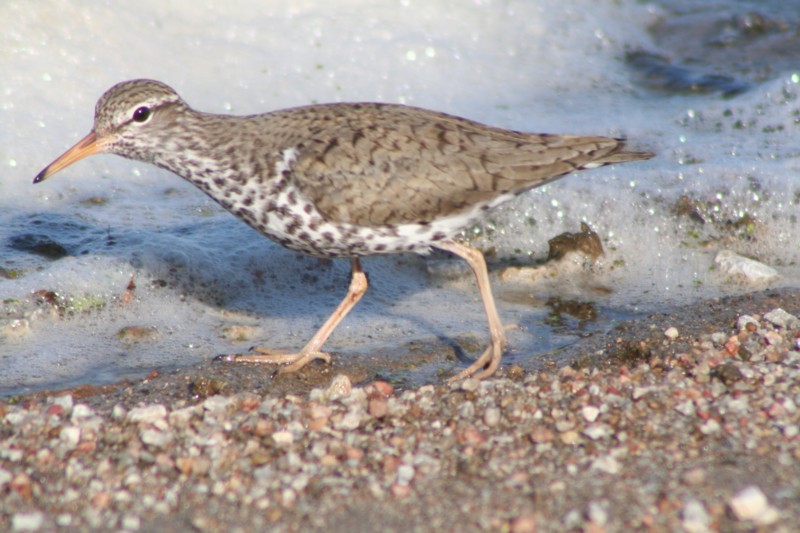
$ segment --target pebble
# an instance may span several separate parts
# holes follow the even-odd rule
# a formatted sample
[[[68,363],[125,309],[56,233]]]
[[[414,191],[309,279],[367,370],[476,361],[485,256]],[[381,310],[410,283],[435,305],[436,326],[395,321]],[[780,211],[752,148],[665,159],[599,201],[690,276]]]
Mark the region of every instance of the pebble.
[[[13,478],[12,474],[7,470],[3,469],[0,469],[0,489],[2,489],[7,485],[10,483]]]
[[[23,512],[15,513],[12,517],[12,531],[37,531],[41,529],[44,523],[44,513],[37,511],[31,512]]]
[[[415,469],[411,465],[403,464],[398,467],[397,474],[397,483],[403,485],[408,485],[414,477],[415,473]]]
[[[608,521],[608,513],[604,505],[595,501],[589,503],[587,510],[587,517],[594,525],[602,527],[606,525]]]
[[[684,400],[674,406],[674,409],[681,414],[687,417],[693,417],[696,413],[696,409],[693,400]]]
[[[593,440],[596,440],[604,438],[612,434],[613,433],[612,429],[608,426],[604,424],[593,424],[583,429],[583,434]]]
[[[673,327],[669,327],[669,328],[665,330],[664,335],[670,340],[674,340],[678,338],[679,336],[679,332],[677,328]]]
[[[800,323],[799,319],[781,308],[777,308],[764,314],[763,319],[780,328],[788,328],[792,329],[797,328]]]
[[[469,392],[473,392],[477,390],[480,386],[480,381],[474,378],[467,378],[460,383],[460,389]]]
[[[360,411],[351,409],[337,422],[334,425],[336,429],[344,431],[351,431],[357,429],[361,423],[363,415]]]
[[[498,425],[500,421],[501,417],[501,413],[499,409],[495,407],[490,407],[485,410],[484,415],[484,423],[490,427],[494,427]]]
[[[582,407],[581,414],[585,421],[592,423],[597,419],[600,413],[600,408],[590,405]]]
[[[140,433],[140,437],[143,443],[158,448],[163,448],[170,444],[174,438],[171,432],[167,431],[161,431],[156,429],[144,428]]]
[[[81,428],[74,426],[66,426],[60,431],[59,436],[60,440],[64,443],[67,449],[71,450],[75,448],[79,444],[81,436]]]
[[[609,455],[595,459],[591,464],[591,469],[613,475],[620,473],[621,465],[615,457]]]
[[[511,533],[537,533],[537,520],[535,515],[531,514],[525,514],[515,518],[510,522],[509,528]]]
[[[235,398],[218,395],[214,395],[205,399],[202,404],[204,410],[212,414],[223,413],[235,407],[236,402]],[[166,410],[163,415],[166,416]]]
[[[750,485],[733,495],[728,504],[736,518],[739,520],[747,520],[752,521],[758,525],[769,525],[775,523],[779,518],[779,512],[770,505],[767,498],[758,486]]]
[[[747,331],[749,326],[755,331],[759,326],[759,321],[754,317],[746,314],[740,316],[737,320],[737,329],[740,331]]]
[[[144,406],[135,408],[129,410],[126,416],[126,421],[133,423],[152,423],[159,420],[163,420],[167,415],[167,410],[165,406],[158,404]]]
[[[62,408],[65,415],[70,413],[72,409],[74,404],[72,395],[66,394],[67,395],[56,396],[51,399],[52,404],[59,406]]]
[[[682,526],[687,533],[706,533],[711,531],[710,527],[712,520],[705,507],[700,501],[694,498],[688,498],[684,503],[682,514]]]
[[[710,419],[701,425],[700,430],[704,435],[710,435],[719,432],[721,428],[719,422],[714,419]]]
[[[71,419],[73,423],[79,423],[81,420],[90,418],[94,416],[94,412],[88,405],[84,404],[78,404],[73,407],[71,415]]]
[[[683,482],[690,486],[698,486],[706,481],[706,474],[704,470],[700,467],[696,467],[686,471],[682,476]]]
[[[279,446],[290,446],[294,441],[294,437],[291,431],[282,430],[284,431],[277,431],[272,434],[272,439],[275,444]]]
[[[350,380],[348,376],[341,374],[334,377],[323,395],[325,401],[333,401],[347,397],[351,394],[353,388]]]
[[[731,278],[749,283],[754,285],[758,285],[775,280],[779,277],[778,271],[769,266],[762,263],[735,253],[729,250],[720,250],[714,260],[714,261],[721,273]]]
[[[631,396],[634,401],[638,400],[642,398],[654,390],[652,387],[635,387],[632,392]]]

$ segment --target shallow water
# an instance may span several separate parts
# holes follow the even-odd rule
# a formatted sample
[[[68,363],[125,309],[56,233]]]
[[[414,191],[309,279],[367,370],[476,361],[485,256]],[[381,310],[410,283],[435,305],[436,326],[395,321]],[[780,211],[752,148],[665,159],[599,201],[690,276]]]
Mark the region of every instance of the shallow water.
[[[557,358],[558,348],[647,310],[755,288],[726,279],[712,265],[716,252],[728,248],[778,269],[780,285],[798,286],[798,152],[793,134],[800,120],[800,72],[793,63],[800,7],[782,2],[603,1],[437,2],[261,2],[238,0],[223,6],[145,1],[133,5],[5,2],[0,7],[7,30],[0,37],[0,124],[0,361],[0,394],[114,379],[128,372],[189,363],[259,344],[291,348],[301,347],[343,296],[349,278],[347,261],[325,263],[283,249],[249,229],[187,183],[159,169],[109,156],[87,159],[34,188],[32,176],[89,130],[95,101],[112,83],[139,76],[168,81],[194,108],[240,115],[313,102],[364,100],[406,103],[453,113],[502,127],[559,133],[625,135],[634,145],[659,153],[650,161],[583,172],[529,193],[493,212],[485,225],[468,231],[474,242],[489,252],[495,275],[508,263],[535,265],[547,256],[547,240],[586,221],[600,234],[607,253],[599,265],[539,283],[494,281],[503,319],[526,329],[512,332],[509,362]],[[366,258],[371,290],[325,346],[339,358],[399,347],[415,339],[485,338],[487,326],[471,275],[442,276],[434,257]],[[141,326],[140,338],[118,334],[127,326]],[[242,340],[225,328],[251,326]],[[573,316],[564,309],[589,309]]]

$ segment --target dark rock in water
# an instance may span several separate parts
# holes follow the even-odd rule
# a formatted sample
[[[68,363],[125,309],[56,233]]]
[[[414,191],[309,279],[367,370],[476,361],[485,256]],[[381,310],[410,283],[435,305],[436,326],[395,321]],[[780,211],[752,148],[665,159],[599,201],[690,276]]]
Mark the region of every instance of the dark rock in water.
[[[558,260],[564,257],[568,253],[572,251],[580,251],[592,259],[596,259],[604,254],[602,243],[598,234],[592,230],[588,224],[581,222],[581,231],[576,233],[566,232],[559,235],[553,238],[548,241],[549,249],[548,260]]]
[[[12,237],[9,243],[9,247],[14,250],[26,252],[41,256],[53,260],[58,260],[70,254],[64,246],[45,235],[28,233]]]
[[[664,56],[645,51],[634,51],[626,54],[626,63],[640,73],[639,83],[653,90],[661,91],[669,93],[703,93],[720,92],[727,97],[735,96],[749,89],[750,85],[726,75],[710,74],[695,71],[685,67],[674,65]]]

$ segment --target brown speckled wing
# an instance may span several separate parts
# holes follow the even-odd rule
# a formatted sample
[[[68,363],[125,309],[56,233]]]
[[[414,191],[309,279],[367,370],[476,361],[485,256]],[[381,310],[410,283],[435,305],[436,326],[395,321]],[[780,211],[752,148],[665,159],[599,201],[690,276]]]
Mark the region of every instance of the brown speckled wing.
[[[491,202],[500,195],[521,192],[585,167],[648,158],[650,154],[623,151],[624,142],[610,138],[527,134],[494,128],[460,118],[420,109],[380,104],[336,104],[316,107],[315,121],[303,130],[312,133],[298,149],[298,158],[293,168],[297,186],[329,221],[365,225],[377,225],[428,222],[435,218],[458,214]]]

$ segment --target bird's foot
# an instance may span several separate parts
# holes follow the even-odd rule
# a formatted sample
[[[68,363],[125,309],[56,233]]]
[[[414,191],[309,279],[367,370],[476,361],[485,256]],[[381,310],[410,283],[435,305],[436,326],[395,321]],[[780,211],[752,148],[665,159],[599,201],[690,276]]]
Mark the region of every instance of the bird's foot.
[[[505,339],[492,340],[493,341],[480,357],[474,361],[471,365],[454,376],[448,378],[447,382],[451,383],[457,381],[469,378],[481,379],[491,376],[499,366],[504,351],[506,347],[506,343]]]
[[[217,356],[214,360],[219,360],[227,362],[243,362],[252,363],[286,365],[279,369],[279,373],[289,373],[297,371],[313,360],[319,359],[329,363],[332,357],[326,352],[312,351],[287,354],[278,350],[265,348],[257,346],[251,350],[258,353],[240,354],[229,354]]]

